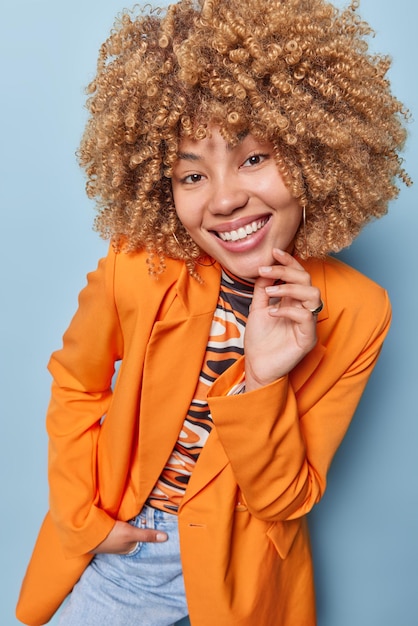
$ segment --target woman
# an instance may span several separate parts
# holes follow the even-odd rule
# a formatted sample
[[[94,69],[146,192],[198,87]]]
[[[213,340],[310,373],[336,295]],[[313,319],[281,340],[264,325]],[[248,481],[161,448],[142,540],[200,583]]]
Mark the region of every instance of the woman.
[[[64,338],[63,348],[52,355],[49,367],[54,380],[48,415],[50,506],[23,585],[17,612],[19,620],[32,625],[45,623],[70,593],[59,620],[63,626],[148,624],[166,626],[189,614],[193,626],[220,625],[306,626],[316,624],[312,566],[306,515],[325,493],[327,470],[352,418],[390,325],[390,306],[385,291],[354,270],[326,255],[349,244],[365,223],[386,213],[388,202],[397,195],[396,177],[409,184],[398,155],[405,139],[403,106],[391,94],[386,77],[388,60],[368,55],[365,37],[371,30],[357,18],[354,4],[343,13],[320,0],[261,1],[215,0],[198,4],[182,0],[164,12],[123,16],[100,51],[97,76],[90,86],[89,119],[78,156],[88,176],[87,192],[98,204],[97,230],[113,243],[80,295],[80,306]],[[114,384],[115,363],[122,361]]]

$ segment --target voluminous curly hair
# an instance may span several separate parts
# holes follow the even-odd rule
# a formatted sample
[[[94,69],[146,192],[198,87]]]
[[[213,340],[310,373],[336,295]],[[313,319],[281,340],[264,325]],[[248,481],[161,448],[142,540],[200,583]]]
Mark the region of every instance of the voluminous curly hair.
[[[165,257],[184,259],[192,273],[201,253],[176,216],[171,189],[171,174],[181,137],[206,138],[210,124],[219,126],[223,137],[234,146],[245,131],[274,144],[278,167],[285,183],[306,211],[306,229],[296,235],[295,250],[302,257],[321,256],[349,245],[365,223],[386,213],[388,202],[398,195],[397,178],[409,183],[399,155],[406,137],[404,123],[409,113],[392,94],[386,76],[391,61],[385,56],[369,54],[367,40],[373,30],[357,16],[357,1],[342,11],[321,0],[183,0],[164,9],[141,9],[120,15],[107,41],[101,46],[96,77],[88,88],[90,114],[77,156],[87,175],[87,194],[97,201],[96,229],[118,249],[129,251],[145,249],[149,252],[152,271],[163,271]]]

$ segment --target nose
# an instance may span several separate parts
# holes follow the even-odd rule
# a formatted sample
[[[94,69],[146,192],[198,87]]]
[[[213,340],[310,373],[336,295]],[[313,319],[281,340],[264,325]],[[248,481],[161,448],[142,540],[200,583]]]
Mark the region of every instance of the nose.
[[[213,184],[211,196],[208,204],[208,208],[213,214],[224,215],[230,215],[236,210],[245,207],[248,202],[249,196],[248,192],[247,192],[232,175],[221,179],[218,178]]]

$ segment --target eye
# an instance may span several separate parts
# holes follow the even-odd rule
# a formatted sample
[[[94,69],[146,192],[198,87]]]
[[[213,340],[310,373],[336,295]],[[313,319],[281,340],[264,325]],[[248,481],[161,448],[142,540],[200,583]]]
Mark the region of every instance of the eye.
[[[249,167],[253,166],[258,165],[264,161],[268,158],[268,155],[266,154],[257,153],[252,155],[243,163],[243,167]]]
[[[194,173],[186,176],[181,179],[181,183],[186,184],[195,184],[199,182],[204,178],[201,174]]]

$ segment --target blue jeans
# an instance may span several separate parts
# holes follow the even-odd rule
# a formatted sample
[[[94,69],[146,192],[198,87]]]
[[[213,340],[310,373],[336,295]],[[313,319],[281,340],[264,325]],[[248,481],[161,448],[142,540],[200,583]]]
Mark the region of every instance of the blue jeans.
[[[79,580],[63,607],[58,624],[62,626],[158,626],[171,626],[188,614],[180,556],[177,516],[145,506],[138,516],[130,522],[137,526],[163,530],[168,534],[168,541],[161,543],[138,543],[134,550],[125,555],[113,554],[100,554],[96,555]]]

